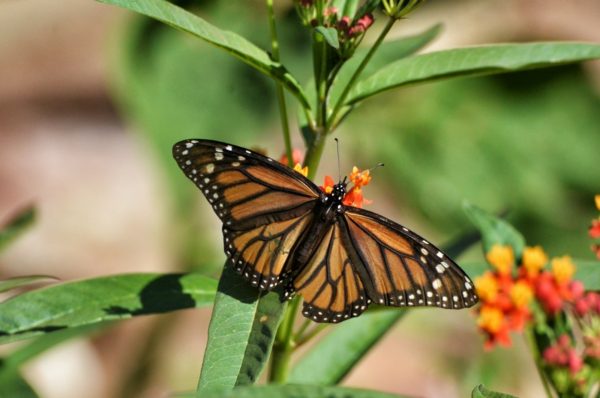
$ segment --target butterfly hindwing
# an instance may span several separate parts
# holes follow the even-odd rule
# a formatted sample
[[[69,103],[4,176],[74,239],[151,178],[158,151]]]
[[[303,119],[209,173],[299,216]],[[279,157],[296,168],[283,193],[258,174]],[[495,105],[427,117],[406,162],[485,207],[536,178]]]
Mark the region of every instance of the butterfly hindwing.
[[[477,297],[471,280],[457,264],[435,246],[410,230],[379,215],[359,208],[347,207],[342,217],[352,244],[361,261],[357,271],[363,278],[369,296],[374,303],[393,306],[432,306],[457,309],[469,307],[477,302]]]
[[[250,281],[253,286],[257,286],[262,290],[270,290],[280,284],[281,281],[286,280],[290,273],[289,261],[302,235],[313,218],[311,210],[297,217],[282,221],[275,221],[269,224],[259,226],[246,229],[231,230],[225,227],[223,228],[225,251],[234,269]]]
[[[293,290],[299,293],[304,298],[303,315],[317,322],[337,322],[360,315],[367,307],[367,298],[361,278],[356,272],[348,248],[343,242],[343,238],[339,223],[335,223],[329,227],[320,243],[314,251],[306,264],[294,278],[293,283]]]
[[[269,158],[244,148],[209,140],[186,140],[173,145],[173,155],[186,176],[191,179],[202,192],[223,224],[225,251],[230,262],[237,271],[261,289],[269,290],[278,284],[286,272],[287,261],[310,222],[315,203],[320,197],[319,189],[307,178]]]

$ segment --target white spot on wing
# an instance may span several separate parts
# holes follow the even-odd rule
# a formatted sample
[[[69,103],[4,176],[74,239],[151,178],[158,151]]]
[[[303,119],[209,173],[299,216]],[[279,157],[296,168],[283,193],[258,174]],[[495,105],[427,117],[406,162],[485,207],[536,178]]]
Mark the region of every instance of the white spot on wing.
[[[232,150],[232,146],[231,145],[227,145],[225,148],[226,150],[231,151]]]
[[[435,289],[439,289],[442,285],[442,283],[440,279],[435,279],[432,283],[432,287]]]
[[[214,164],[212,163],[210,163],[205,166],[205,168],[206,172],[210,174],[211,173],[214,171]]]

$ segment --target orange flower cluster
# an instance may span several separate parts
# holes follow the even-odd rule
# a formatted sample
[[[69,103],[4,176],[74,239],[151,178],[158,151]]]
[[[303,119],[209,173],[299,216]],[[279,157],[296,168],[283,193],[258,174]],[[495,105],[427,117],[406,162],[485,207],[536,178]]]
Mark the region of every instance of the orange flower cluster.
[[[372,178],[369,170],[362,171],[355,166],[354,166],[350,175],[349,178],[353,185],[347,192],[343,200],[343,205],[358,207],[362,208],[364,204],[370,204],[373,202],[363,197],[362,187],[368,185]],[[328,194],[333,190],[335,183],[332,177],[327,175],[324,180],[324,185],[320,187],[322,191]]]
[[[589,234],[592,239],[600,239],[600,216],[592,221],[592,223],[589,229]],[[596,243],[592,245],[592,250],[596,255],[599,260],[600,258],[600,244]],[[595,195],[595,203],[598,210],[600,210],[600,195]]]
[[[486,254],[486,259],[493,268],[493,271],[487,271],[481,276],[475,279],[475,285],[482,304],[479,309],[478,326],[486,335],[485,349],[491,349],[496,343],[508,347],[511,343],[509,331],[521,331],[531,315],[529,308],[529,303],[533,296],[533,287],[525,281],[513,278],[514,265],[515,261],[512,247],[496,245]]]
[[[521,266],[517,268],[514,253],[510,246],[494,245],[486,255],[486,259],[493,269],[475,280],[475,285],[482,304],[478,311],[478,325],[486,336],[485,347],[489,349],[496,344],[507,346],[511,345],[510,331],[522,331],[527,321],[531,319],[531,311],[530,304],[535,297],[547,314],[552,316],[558,313],[563,307],[565,303],[574,303],[583,296],[583,286],[581,282],[571,280],[576,268],[568,256],[552,259],[550,269],[546,269],[548,262],[548,257],[541,247],[526,247],[522,257]]]

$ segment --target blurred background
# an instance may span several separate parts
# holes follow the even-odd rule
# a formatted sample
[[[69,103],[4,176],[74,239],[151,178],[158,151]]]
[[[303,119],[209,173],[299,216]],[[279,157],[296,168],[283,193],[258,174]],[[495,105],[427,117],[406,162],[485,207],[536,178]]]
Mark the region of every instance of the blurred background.
[[[0,1],[0,224],[24,206],[34,204],[39,212],[35,226],[0,255],[0,279],[27,274],[51,274],[65,281],[115,273],[199,271],[218,277],[224,258],[218,219],[171,159],[171,145],[179,139],[197,137],[217,139],[264,150],[277,158],[283,151],[273,83],[240,62],[194,38],[119,9],[89,1],[63,0],[60,6],[44,0]],[[595,212],[592,195],[600,191],[600,63],[593,63],[494,77],[436,83],[390,92],[366,102],[350,116],[337,134],[341,141],[343,171],[384,162],[364,194],[375,203],[369,207],[443,244],[470,228],[460,206],[465,199],[493,212],[509,211],[509,220],[524,232],[530,244],[542,244],[550,254],[592,259],[586,229]],[[91,337],[68,341],[30,362],[23,372],[26,378],[43,398],[164,397],[170,392],[196,389],[211,310],[205,309],[124,321]],[[520,396],[539,396],[543,393],[533,365],[518,337],[512,348],[485,353],[469,311],[412,310],[344,381],[345,385],[425,397],[464,397],[478,383]],[[417,33],[441,21],[445,31],[427,50],[494,42],[546,40],[600,41],[600,3],[596,0],[431,0],[391,31],[391,37]],[[263,0],[239,2],[189,0],[178,2],[190,7],[214,24],[243,34],[265,49],[269,44]],[[280,1],[278,9],[283,61],[303,82],[310,70],[309,40],[287,1]],[[336,172],[334,146],[327,146],[318,179]],[[459,260],[481,259],[480,248],[474,248]],[[303,147],[298,131],[294,129],[295,147]],[[0,354],[8,353],[18,345],[0,346]]]

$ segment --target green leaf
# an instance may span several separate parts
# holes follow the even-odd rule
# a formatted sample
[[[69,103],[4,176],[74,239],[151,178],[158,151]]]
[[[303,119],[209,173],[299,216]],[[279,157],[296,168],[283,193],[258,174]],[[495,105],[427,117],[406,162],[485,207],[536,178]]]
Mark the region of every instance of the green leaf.
[[[421,49],[438,36],[442,29],[442,25],[438,24],[416,35],[404,37],[382,43],[362,72],[362,76],[372,74],[379,69],[392,62],[406,57],[413,54]],[[353,56],[345,62],[336,77],[331,88],[329,103],[336,104],[341,94],[346,86],[350,81],[354,72],[358,67],[368,52],[370,47],[359,47],[355,52]],[[303,87],[307,96],[312,103],[314,109],[316,98],[316,90],[313,78]],[[298,107],[298,118],[301,126],[306,126],[307,121],[304,115],[304,108]]]
[[[259,300],[260,292],[229,267],[225,266],[219,284],[208,333],[208,340],[206,348],[198,387],[198,391],[205,391],[213,389],[230,389],[236,386],[252,382],[259,376],[269,355],[284,305],[279,302],[279,295],[275,292],[268,293]]]
[[[300,85],[285,67],[281,64],[272,60],[268,53],[258,47],[243,37],[233,32],[220,29],[200,17],[164,0],[146,0],[142,1],[122,0],[97,0],[103,3],[116,5],[161,21],[175,28],[191,34],[217,47],[226,51],[237,58],[265,74],[281,82],[300,102],[309,108],[309,104]]]
[[[6,225],[0,228],[0,251],[4,249],[8,244],[32,225],[35,220],[35,207],[28,207],[17,214],[6,223]]]
[[[28,275],[30,276],[15,277],[3,280],[0,280],[0,293],[17,288],[22,287],[41,282],[58,281],[59,279],[55,277],[51,276],[43,275]]]
[[[546,43],[501,44],[462,48],[434,52],[403,59],[393,63],[357,83],[349,95],[347,104],[354,104],[378,93],[401,86],[464,76],[477,76],[504,73],[513,71],[546,67],[600,58],[600,45],[584,43],[564,42],[544,42]]]
[[[117,275],[61,284],[29,292],[0,303],[0,344],[22,339],[58,330],[136,316],[169,312],[182,309],[206,306],[212,303],[216,289],[216,280],[197,274],[135,274]]]
[[[482,385],[481,384],[474,388],[472,392],[471,397],[474,398],[516,398],[515,396],[507,394],[491,391],[487,389]]]
[[[405,314],[405,310],[395,309],[386,309],[377,311],[369,311],[361,316],[344,322],[338,325],[312,348],[296,365],[292,370],[289,381],[293,383],[306,383],[322,385],[332,385],[340,382],[356,364],[385,333]]]
[[[332,47],[336,49],[339,49],[339,43],[337,30],[334,28],[328,28],[323,26],[319,26],[314,29],[318,32],[323,36],[328,44]]]
[[[368,76],[373,74],[378,70],[393,62],[411,55],[420,50],[438,36],[442,29],[442,25],[438,24],[418,34],[384,42],[380,46],[367,64],[362,72],[362,76]],[[331,92],[331,103],[335,104],[357,68],[367,55],[370,47],[360,47],[349,60],[345,62],[335,79]],[[313,85],[308,87],[314,87],[314,83]]]
[[[595,261],[573,259],[576,266],[576,272],[574,278],[582,281],[584,285],[586,290],[595,291],[600,291],[600,261]]]
[[[38,396],[31,386],[23,379],[21,375],[17,374],[6,380],[0,380],[0,391],[3,397],[20,398],[37,398]]]
[[[253,386],[239,387],[229,391],[218,390],[208,391],[204,391],[200,393],[194,393],[178,394],[177,397],[186,398],[202,397],[203,398],[299,398],[316,397],[339,398],[399,398],[400,396],[393,394],[366,390],[343,387],[330,387],[307,385],[298,385],[289,384],[285,385],[275,385]]]
[[[471,204],[464,202],[463,208],[468,217],[480,232],[482,236],[483,249],[485,253],[489,252],[492,246],[496,244],[511,246],[517,259],[520,259],[523,250],[525,245],[525,239],[511,224]]]

